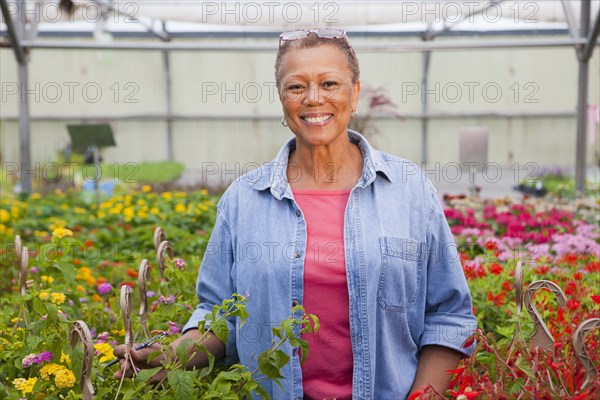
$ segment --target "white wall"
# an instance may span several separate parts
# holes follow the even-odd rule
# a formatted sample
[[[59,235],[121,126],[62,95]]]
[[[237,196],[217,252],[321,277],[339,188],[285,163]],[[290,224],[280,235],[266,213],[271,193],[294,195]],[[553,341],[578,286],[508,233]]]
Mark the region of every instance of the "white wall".
[[[66,123],[79,123],[82,118],[108,117],[114,130],[118,147],[105,151],[105,160],[114,162],[166,160],[166,124],[160,117],[166,109],[163,61],[161,52],[66,50],[33,50],[30,63],[31,113],[32,158],[34,162],[50,161],[67,141]],[[281,109],[274,87],[274,52],[172,52],[171,57],[173,84],[173,111],[176,117],[173,125],[175,158],[190,168],[201,168],[203,162],[248,163],[269,161],[290,133],[278,123]],[[575,112],[578,68],[574,49],[569,48],[438,51],[432,54],[429,85],[436,93],[430,97],[430,113],[522,113]],[[576,123],[575,117],[539,117],[502,118],[476,117],[432,119],[429,125],[428,162],[458,161],[458,131],[463,126],[487,126],[490,131],[490,153],[488,159],[506,166],[516,163],[532,162],[549,166],[574,164]],[[380,133],[372,139],[376,146],[391,153],[421,162],[421,120],[410,117],[420,113],[422,105],[420,89],[422,58],[421,53],[363,53],[359,55],[363,85],[384,86],[397,105],[399,112],[409,117],[405,121],[387,120],[377,121]],[[0,154],[3,162],[18,162],[18,95],[12,93],[17,82],[17,67],[11,49],[0,49]],[[600,57],[596,50],[590,65],[590,104],[600,104]],[[595,143],[587,143],[588,164],[597,164],[600,158],[598,129],[596,125]],[[405,39],[357,38],[355,42],[407,40]],[[268,39],[239,39],[247,42]]]

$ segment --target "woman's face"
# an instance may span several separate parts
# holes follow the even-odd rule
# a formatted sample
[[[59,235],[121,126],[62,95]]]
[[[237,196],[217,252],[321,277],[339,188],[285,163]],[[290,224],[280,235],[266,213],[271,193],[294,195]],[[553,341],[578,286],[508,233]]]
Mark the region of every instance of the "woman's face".
[[[298,141],[305,145],[314,146],[328,145],[334,142],[345,138],[346,129],[349,122],[352,110],[356,110],[360,88],[359,82],[352,84],[352,74],[344,53],[334,45],[323,45],[315,48],[292,49],[285,55],[281,65],[280,84],[280,97],[283,107],[284,116],[290,128],[294,133]]]

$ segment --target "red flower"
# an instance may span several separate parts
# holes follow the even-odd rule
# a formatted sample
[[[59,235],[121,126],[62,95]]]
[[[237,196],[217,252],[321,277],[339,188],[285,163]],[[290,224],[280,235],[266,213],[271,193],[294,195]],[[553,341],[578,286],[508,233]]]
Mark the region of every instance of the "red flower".
[[[128,286],[132,288],[136,287],[134,286],[136,285],[132,282],[122,282],[119,286],[120,289],[123,286]]]
[[[498,244],[494,241],[490,239],[488,239],[484,245],[486,249],[490,250],[494,250],[498,248]]]
[[[502,288],[503,290],[508,292],[513,290],[513,286],[511,282],[507,280],[502,283]]]
[[[592,295],[590,296],[592,299],[596,304],[600,304],[600,295]]]
[[[469,338],[463,343],[462,348],[467,348],[471,346],[475,341],[475,336],[472,336]],[[462,367],[462,369],[460,368],[453,370],[447,372],[454,373],[462,373],[465,368],[466,367]]]
[[[422,394],[421,390],[418,390],[414,392],[409,396],[408,400],[415,400],[420,399]]]
[[[578,310],[581,306],[581,302],[578,301],[574,299],[568,299],[566,303],[566,307],[571,310],[574,311]]]
[[[490,273],[494,274],[495,275],[499,275],[503,272],[503,268],[500,264],[496,263],[494,263],[490,265],[489,268]]]
[[[547,265],[543,265],[539,266],[534,269],[534,273],[538,275],[543,275],[547,274],[550,270],[550,267]]]

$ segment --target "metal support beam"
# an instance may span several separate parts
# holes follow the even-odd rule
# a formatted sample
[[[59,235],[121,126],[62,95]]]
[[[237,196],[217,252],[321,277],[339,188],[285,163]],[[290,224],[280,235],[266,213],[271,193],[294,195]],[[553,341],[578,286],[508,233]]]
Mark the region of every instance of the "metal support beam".
[[[20,164],[20,177],[19,190],[23,196],[27,196],[32,191],[32,180],[29,173],[31,169],[30,144],[30,122],[29,107],[28,84],[28,58],[25,50],[22,44],[22,37],[19,37],[24,31],[23,27],[26,22],[17,18],[14,21],[10,13],[6,0],[0,0],[0,5],[13,50],[18,63],[19,91],[19,120]],[[25,6],[25,0],[19,0],[17,3],[17,9],[22,10]],[[15,26],[15,22],[20,26]]]
[[[586,186],[586,148],[585,148],[587,125],[587,109],[589,73],[589,59],[584,57],[585,44],[578,49],[579,66],[578,89],[577,124],[576,146],[575,167],[575,192],[579,194],[584,194]],[[590,16],[591,0],[582,0],[581,5],[581,30],[580,34],[582,38],[587,38],[590,32]]]
[[[0,0],[0,6],[4,20],[5,24],[6,24],[11,46],[15,54],[15,56],[19,64],[26,62],[26,55],[23,49],[20,45],[19,37],[16,31],[12,16],[10,15],[10,11],[6,0]]]
[[[172,107],[172,82],[170,62],[170,51],[167,50],[163,50],[163,62],[165,77],[166,105],[166,109],[167,117],[166,121],[167,129],[167,157],[168,161],[174,161],[173,136],[173,120],[172,116],[173,112]],[[166,27],[163,20],[163,32],[166,32]],[[166,41],[170,40],[169,34],[166,34]]]
[[[142,41],[135,42],[127,41],[107,43],[98,43],[90,41],[77,42],[61,41],[22,41],[21,45],[29,48],[44,49],[81,49],[98,50],[102,49],[115,50],[126,50],[147,51],[151,50],[190,51],[263,51],[272,53],[277,50],[276,44],[226,43],[222,41],[208,42],[172,42],[166,43]],[[513,39],[507,40],[473,40],[469,41],[445,40],[423,42],[419,41],[406,42],[400,44],[354,45],[355,50],[362,52],[412,52],[438,50],[475,49],[519,48],[568,47],[585,45],[587,41],[585,37],[573,39],[531,39],[517,40]]]
[[[425,117],[422,119],[421,148],[421,164],[426,165],[428,161],[427,152],[428,154],[428,123],[429,121],[428,117],[429,113],[428,104],[428,92],[427,88],[431,55],[431,51],[427,51],[422,54],[423,71],[422,72],[422,91],[421,91],[424,95],[422,98],[422,115]]]
[[[571,0],[561,0],[565,16],[568,26],[569,32],[571,37],[575,38],[579,37],[577,30],[577,26],[573,10],[571,7]]]
[[[596,47],[599,34],[600,34],[600,10],[599,10],[595,20],[594,24],[587,37],[587,42],[582,52],[582,57],[589,60],[593,53],[593,49]]]

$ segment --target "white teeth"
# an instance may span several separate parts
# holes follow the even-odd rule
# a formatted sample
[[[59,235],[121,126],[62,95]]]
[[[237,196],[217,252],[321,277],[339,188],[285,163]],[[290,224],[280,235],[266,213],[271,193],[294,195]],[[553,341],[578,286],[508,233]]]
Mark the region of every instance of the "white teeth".
[[[318,123],[323,122],[331,118],[331,115],[324,115],[326,116],[314,117],[309,117],[305,118],[305,120],[311,123]]]

